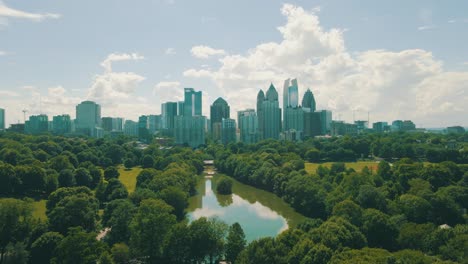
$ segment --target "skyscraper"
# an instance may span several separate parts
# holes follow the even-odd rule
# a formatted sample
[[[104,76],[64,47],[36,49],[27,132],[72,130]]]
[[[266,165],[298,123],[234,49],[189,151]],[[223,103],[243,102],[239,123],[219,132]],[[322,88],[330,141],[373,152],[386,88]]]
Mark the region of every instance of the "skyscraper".
[[[66,114],[63,115],[53,116],[52,127],[53,127],[52,130],[54,134],[61,135],[69,133],[71,133],[72,125],[70,116]]]
[[[173,135],[174,129],[174,119],[178,114],[178,102],[166,102],[161,105],[162,121],[162,125],[161,123],[162,128],[167,134],[168,135]]]
[[[304,112],[299,105],[298,86],[296,78],[292,80],[288,79],[284,81],[283,96],[283,124],[284,138],[288,140],[301,140],[304,127]]]
[[[137,137],[138,135],[138,123],[134,121],[128,120],[126,120],[124,126],[124,134],[128,136]]]
[[[260,136],[259,140],[263,140],[264,122],[263,103],[265,100],[265,95],[263,91],[264,90],[260,90],[257,95],[257,110],[258,122],[259,136]]]
[[[266,94],[265,99],[262,104],[260,108],[262,112],[263,139],[273,138],[274,139],[278,139],[280,134],[281,128],[281,110],[279,107],[278,94],[273,84],[271,84]]]
[[[90,101],[85,101],[76,106],[76,132],[91,136],[96,127],[101,127],[101,109],[100,105],[94,102]]]
[[[299,99],[298,94],[298,88],[297,79],[288,79],[284,81],[283,94],[283,110],[289,107],[295,108],[299,106],[298,103]]]
[[[259,138],[258,123],[258,117],[254,109],[246,109],[248,110],[239,111],[238,114],[238,119],[240,130],[240,138],[241,142],[248,144],[250,144],[258,142]]]
[[[32,134],[37,134],[44,133],[48,131],[48,116],[46,115],[40,114],[42,115],[32,115],[30,116],[28,121],[25,122],[25,133]]]
[[[213,138],[214,141],[220,140],[221,134],[221,130],[219,130],[221,127],[222,119],[225,118],[230,118],[230,108],[228,104],[223,98],[220,97],[214,101],[210,108],[210,114],[211,128],[210,128]]]
[[[202,93],[201,91],[195,92],[196,91],[192,88],[185,88],[184,91],[184,111],[183,115],[188,117],[189,116],[201,116],[202,114]]]
[[[236,142],[236,123],[234,119],[226,118],[222,118],[221,127],[221,142],[225,145],[230,144],[228,143]]]
[[[5,110],[1,108],[0,109],[0,130],[5,130]]]
[[[302,103],[302,107],[304,111],[309,112],[315,112],[316,110],[316,102],[313,94],[309,88],[305,93],[303,97]]]
[[[322,110],[320,111],[321,115],[320,117],[321,123],[322,136],[330,133],[331,131],[332,115],[332,112],[328,110]]]
[[[149,120],[149,130],[150,134],[154,134],[158,131],[161,130],[162,126],[162,115],[150,115],[148,116]]]

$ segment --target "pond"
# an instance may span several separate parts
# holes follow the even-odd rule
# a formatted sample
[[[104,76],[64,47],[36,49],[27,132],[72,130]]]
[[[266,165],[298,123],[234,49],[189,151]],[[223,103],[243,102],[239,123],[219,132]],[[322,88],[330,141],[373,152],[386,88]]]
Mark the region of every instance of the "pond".
[[[263,237],[273,237],[290,227],[294,227],[307,218],[296,212],[280,198],[273,194],[241,183],[231,178],[233,182],[233,194],[229,195],[220,195],[216,193],[216,183],[219,178],[227,176],[216,175],[212,178],[202,178],[198,181],[197,190],[198,194],[189,199],[188,217],[190,221],[203,217],[216,217],[230,225],[237,222],[241,225],[245,233],[247,241],[251,241]]]

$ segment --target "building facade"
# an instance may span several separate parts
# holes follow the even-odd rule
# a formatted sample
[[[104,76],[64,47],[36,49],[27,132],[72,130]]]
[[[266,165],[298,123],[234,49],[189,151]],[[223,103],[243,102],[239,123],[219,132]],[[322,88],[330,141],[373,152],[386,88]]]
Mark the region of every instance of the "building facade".
[[[39,134],[48,132],[49,126],[48,116],[43,114],[39,115],[34,115],[30,116],[28,121],[25,122],[25,133],[30,134]]]
[[[0,130],[5,130],[5,122],[6,124],[5,117],[5,110],[1,108],[0,109]]]
[[[72,122],[70,116],[66,114],[63,115],[53,116],[52,127],[52,131],[54,134],[61,135],[67,134],[72,132]]]
[[[240,129],[240,141],[247,144],[251,144],[256,143],[258,142],[260,137],[259,128],[259,123],[257,113],[252,109],[246,109],[248,110],[239,111],[238,114],[238,121]]]
[[[101,109],[100,105],[94,102],[90,101],[85,101],[76,106],[76,113],[75,128],[77,133],[85,134],[92,137],[93,131],[96,127],[101,127]]]
[[[275,139],[279,139],[280,134],[281,130],[281,110],[279,107],[278,94],[273,84],[271,84],[264,98],[263,102],[259,102],[263,93],[259,93],[257,100],[257,107],[261,103],[261,105],[258,111],[259,117],[259,123],[261,120],[261,124],[258,125],[264,131],[261,131],[262,135],[262,139],[268,139],[270,138]]]
[[[212,135],[212,137],[215,142],[221,139],[221,134],[222,120],[225,119],[229,119],[230,117],[230,108],[228,104],[223,98],[220,97],[214,101],[210,108],[210,125],[211,123],[210,131]]]

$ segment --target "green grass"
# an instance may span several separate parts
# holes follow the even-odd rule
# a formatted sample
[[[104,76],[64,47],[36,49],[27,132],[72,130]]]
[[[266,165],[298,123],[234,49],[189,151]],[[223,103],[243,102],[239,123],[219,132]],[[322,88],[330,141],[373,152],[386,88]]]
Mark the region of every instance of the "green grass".
[[[376,172],[378,167],[378,162],[372,161],[360,161],[356,162],[345,162],[346,169],[347,168],[351,168],[358,172],[362,171],[363,168],[367,166],[371,171]],[[324,167],[330,168],[331,166],[334,162],[327,162],[325,163],[305,163],[305,168],[308,173],[315,173],[317,168],[321,165]]]
[[[135,192],[134,191],[136,187],[137,178],[138,174],[143,170],[139,167],[135,167],[129,170],[127,170],[122,166],[120,166],[118,170],[120,174],[119,179],[126,188],[129,193]]]
[[[33,212],[32,214],[34,218],[38,218],[42,220],[46,220],[47,219],[46,212],[46,200],[40,200],[38,201],[33,201],[32,204],[33,208]]]

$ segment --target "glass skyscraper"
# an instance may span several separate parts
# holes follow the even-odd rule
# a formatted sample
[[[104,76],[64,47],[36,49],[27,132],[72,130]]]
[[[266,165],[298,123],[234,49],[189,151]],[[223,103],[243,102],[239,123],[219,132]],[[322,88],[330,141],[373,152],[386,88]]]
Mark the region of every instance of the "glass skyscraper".
[[[64,115],[53,116],[52,126],[52,130],[54,134],[61,135],[69,133],[71,133],[72,126],[71,121],[71,119],[69,115],[66,114]]]
[[[101,109],[100,105],[94,102],[90,101],[85,101],[76,106],[76,132],[91,136],[93,132],[96,127],[101,127]]]
[[[5,128],[5,110],[1,108],[0,109],[0,130],[4,130]]]
[[[185,88],[184,91],[184,111],[183,115],[187,117],[190,116],[201,116],[202,114],[202,92],[200,91],[196,92],[193,88]]]
[[[314,96],[311,90],[309,88],[305,93],[303,97],[302,104],[302,108],[307,112],[315,112],[316,110],[316,104]]]
[[[220,140],[221,135],[220,124],[222,123],[222,119],[225,118],[230,118],[230,108],[228,104],[223,98],[220,97],[214,101],[210,108],[210,120],[211,126],[210,128],[213,138],[214,141]]]
[[[273,84],[271,84],[266,94],[265,99],[261,104],[261,106],[258,111],[261,115],[261,119],[262,124],[260,125],[263,130],[262,133],[262,139],[267,139],[269,138],[278,139],[280,134],[281,128],[281,110],[279,107],[278,94]],[[257,98],[257,105],[259,105],[259,99],[261,99],[261,94],[264,94],[259,92],[259,96]],[[260,117],[259,120],[260,123]]]
[[[241,142],[248,144],[254,143],[258,142],[259,138],[259,132],[258,127],[259,123],[258,121],[258,117],[254,109],[246,109],[248,110],[239,111],[238,114],[238,121],[240,129],[240,138]]]

